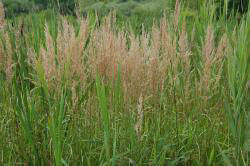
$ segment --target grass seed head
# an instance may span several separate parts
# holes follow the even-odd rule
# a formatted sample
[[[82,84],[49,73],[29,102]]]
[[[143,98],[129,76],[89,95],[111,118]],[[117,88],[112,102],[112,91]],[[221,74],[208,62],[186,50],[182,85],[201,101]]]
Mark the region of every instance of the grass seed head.
[[[4,7],[2,2],[0,2],[0,31],[4,28],[5,24],[5,14]]]

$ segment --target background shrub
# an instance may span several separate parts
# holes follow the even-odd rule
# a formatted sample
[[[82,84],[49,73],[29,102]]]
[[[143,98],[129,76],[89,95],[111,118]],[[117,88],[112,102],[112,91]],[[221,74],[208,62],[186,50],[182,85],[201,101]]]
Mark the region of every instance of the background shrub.
[[[84,15],[90,10],[96,10],[101,15],[105,15],[111,10],[116,9],[121,15],[126,16],[130,16],[132,15],[136,17],[146,18],[151,16],[158,17],[160,12],[167,8],[170,9],[174,9],[175,0],[167,0],[169,1],[163,0],[58,0],[60,1],[54,0],[3,0],[6,12],[6,17],[12,17],[18,15],[22,13],[26,13],[43,10],[43,9],[52,8],[58,10],[63,14],[74,14],[75,6],[79,4],[82,11]],[[228,8],[230,12],[237,11],[242,14],[246,12],[248,8],[249,0],[228,0]],[[194,10],[199,9],[205,1],[203,0],[183,0],[181,1]],[[214,0],[223,8],[225,0]],[[141,20],[144,21],[144,19]]]

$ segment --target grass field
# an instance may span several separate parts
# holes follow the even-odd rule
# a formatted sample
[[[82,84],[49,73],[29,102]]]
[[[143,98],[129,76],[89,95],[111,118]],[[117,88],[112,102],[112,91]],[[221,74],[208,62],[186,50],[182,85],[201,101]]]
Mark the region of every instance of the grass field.
[[[168,8],[154,19],[150,16],[144,18],[140,17],[128,19],[120,16],[118,12],[113,11],[106,16],[100,16],[96,13],[89,11],[86,18],[80,14],[75,17],[71,16],[63,16],[51,10],[21,16],[10,19],[5,19],[3,5],[0,5],[0,165],[46,165],[50,166],[73,165],[93,166],[98,165],[195,165],[225,165],[248,166],[250,162],[250,128],[249,123],[250,97],[250,11],[239,16],[229,14],[226,5],[220,10],[213,2],[205,2],[196,10],[192,10],[177,0],[174,9]],[[144,19],[149,21],[143,25]]]

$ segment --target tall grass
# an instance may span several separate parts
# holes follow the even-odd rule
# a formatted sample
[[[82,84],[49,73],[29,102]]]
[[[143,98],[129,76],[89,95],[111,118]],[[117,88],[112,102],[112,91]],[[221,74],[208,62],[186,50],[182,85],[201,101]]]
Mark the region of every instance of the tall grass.
[[[248,136],[249,86],[249,47],[249,16],[244,16],[237,26],[235,17],[215,16],[216,4],[205,2],[195,15],[189,15],[185,6],[177,0],[174,12],[155,21],[150,28],[140,24],[140,33],[135,32],[132,27],[134,22],[121,27],[117,16],[114,12],[105,18],[95,17],[91,12],[87,18],[80,17],[74,18],[59,15],[53,12],[34,14],[12,20],[6,20],[1,16],[0,43],[0,110],[0,164],[15,165],[130,165],[221,165],[225,164],[240,165],[248,165]]]
[[[249,150],[247,146],[247,142],[249,138],[248,128],[249,124],[249,117],[246,104],[247,83],[249,79],[249,69],[250,63],[249,48],[247,47],[249,44],[249,40],[248,36],[250,31],[248,27],[250,19],[249,20],[249,15],[245,18],[243,18],[239,26],[239,32],[235,32],[234,35],[238,35],[238,40],[235,49],[231,55],[228,60],[228,81],[230,93],[230,98],[232,101],[231,107],[227,101],[226,106],[226,110],[229,117],[229,121],[230,127],[233,137],[235,144],[235,151],[234,158],[236,162],[232,164],[241,165],[248,165],[248,155]]]

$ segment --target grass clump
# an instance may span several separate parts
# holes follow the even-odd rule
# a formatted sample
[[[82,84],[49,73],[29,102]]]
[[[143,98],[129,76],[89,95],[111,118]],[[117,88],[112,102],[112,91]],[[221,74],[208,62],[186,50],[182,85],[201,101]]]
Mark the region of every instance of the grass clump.
[[[205,3],[201,9],[196,11],[198,14],[187,15],[188,8],[177,0],[174,12],[166,13],[158,20],[152,21],[152,26],[148,28],[138,22],[139,32],[132,29],[134,22],[130,20],[122,27],[119,14],[113,12],[104,18],[96,16],[90,12],[88,17],[67,17],[49,11],[9,20],[0,16],[0,85],[0,126],[0,164],[9,165],[157,165],[248,165],[248,144],[249,78],[249,11],[239,23],[236,17],[215,16],[216,6],[211,2]]]

